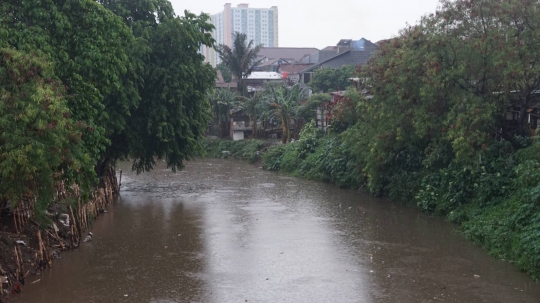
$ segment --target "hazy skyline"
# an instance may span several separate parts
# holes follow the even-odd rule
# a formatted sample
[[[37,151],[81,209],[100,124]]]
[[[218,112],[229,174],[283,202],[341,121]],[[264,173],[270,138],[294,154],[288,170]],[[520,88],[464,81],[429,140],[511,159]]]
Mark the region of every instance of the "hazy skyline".
[[[416,0],[412,1],[402,0],[342,0],[319,2],[304,0],[253,0],[249,1],[228,2],[234,7],[241,3],[248,3],[251,8],[268,8],[272,6],[278,6],[279,14],[279,47],[311,47],[322,48],[330,45],[334,45],[341,39],[356,39],[365,38],[373,42],[390,38],[397,35],[401,29],[405,27],[407,23],[414,24],[424,15],[435,12],[440,0]],[[170,0],[177,15],[183,15],[183,11],[187,10],[197,14],[204,12],[211,15],[220,12],[227,1],[207,0],[188,1]]]

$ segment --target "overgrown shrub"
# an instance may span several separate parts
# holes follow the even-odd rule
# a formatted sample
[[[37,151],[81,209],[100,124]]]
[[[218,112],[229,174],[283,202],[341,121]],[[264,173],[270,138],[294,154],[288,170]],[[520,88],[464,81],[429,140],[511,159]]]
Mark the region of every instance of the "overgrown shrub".
[[[261,158],[261,150],[268,144],[263,141],[257,140],[241,140],[237,141],[229,140],[215,140],[205,139],[202,143],[207,156],[216,158],[225,157],[232,157],[238,159],[249,161],[251,163],[258,162]]]
[[[282,144],[278,144],[269,148],[263,155],[262,160],[263,168],[272,171],[279,171],[281,167],[282,160],[285,153],[288,148],[293,145]]]
[[[464,234],[483,246],[494,256],[512,261],[529,273],[536,279],[540,279],[540,163],[535,160],[527,160],[517,166],[515,170],[516,175],[511,185],[512,191],[501,203],[487,205],[471,215],[468,221],[463,224]]]

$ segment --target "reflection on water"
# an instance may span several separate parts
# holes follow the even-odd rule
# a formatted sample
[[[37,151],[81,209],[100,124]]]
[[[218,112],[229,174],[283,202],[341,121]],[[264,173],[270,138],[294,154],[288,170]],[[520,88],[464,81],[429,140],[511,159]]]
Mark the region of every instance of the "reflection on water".
[[[540,286],[508,263],[491,258],[482,250],[462,238],[450,224],[401,206],[354,191],[341,190],[330,185],[293,178],[264,171],[247,164],[230,160],[206,160],[187,164],[185,171],[174,174],[162,167],[143,175],[128,173],[130,165],[125,163],[121,199],[93,226],[94,240],[76,251],[63,254],[62,258],[36,283],[25,287],[17,302],[245,302],[342,302],[540,302]]]

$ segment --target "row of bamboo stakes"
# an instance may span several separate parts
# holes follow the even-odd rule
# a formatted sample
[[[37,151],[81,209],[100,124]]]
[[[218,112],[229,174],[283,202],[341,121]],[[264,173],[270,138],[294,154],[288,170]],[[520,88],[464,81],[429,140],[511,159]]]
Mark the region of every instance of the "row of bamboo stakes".
[[[113,203],[115,195],[119,194],[119,185],[115,175],[115,171],[113,167],[109,167],[102,182],[102,186],[91,191],[90,200],[85,203],[81,200],[79,187],[75,184],[70,187],[71,191],[66,190],[64,180],[58,183],[56,189],[56,201],[61,201],[70,198],[76,198],[78,202],[75,209],[70,205],[68,206],[69,216],[69,247],[65,245],[58,233],[57,227],[51,224],[50,228],[44,229],[47,246],[44,241],[40,230],[37,231],[36,236],[38,243],[38,250],[35,256],[35,265],[40,269],[51,266],[53,258],[49,237],[59,244],[53,246],[63,250],[68,248],[71,249],[78,247],[80,244],[82,233],[90,228],[91,219],[96,218],[105,207]],[[36,198],[29,196],[24,198],[13,211],[15,229],[17,234],[21,234],[28,223],[36,223],[32,220],[31,213],[33,215]],[[9,288],[12,290],[17,282],[23,283],[30,270],[25,272],[25,268],[23,256],[20,245],[15,243],[13,252],[16,265],[15,273],[11,272],[12,279],[8,280]],[[0,267],[0,275],[6,276],[9,274],[4,269]],[[2,297],[5,293],[0,293],[0,302],[2,301]],[[4,292],[3,285],[0,285],[0,291]]]

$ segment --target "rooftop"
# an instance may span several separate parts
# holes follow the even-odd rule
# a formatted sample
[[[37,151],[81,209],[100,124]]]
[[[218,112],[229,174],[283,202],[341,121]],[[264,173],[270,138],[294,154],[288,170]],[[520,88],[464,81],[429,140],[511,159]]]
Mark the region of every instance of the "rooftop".
[[[274,72],[253,72],[246,78],[249,80],[270,80],[274,79],[275,80],[282,79],[282,75],[280,73]]]
[[[294,64],[284,63],[286,64],[281,64],[279,69],[282,73],[285,72],[286,72],[292,75],[294,74],[298,74],[301,71],[314,65],[316,64]]]
[[[317,48],[313,48],[307,47],[303,48],[285,47],[262,47],[258,54],[259,58],[278,59],[278,58],[287,59],[298,61],[306,55],[308,55],[317,52],[318,50]]]

